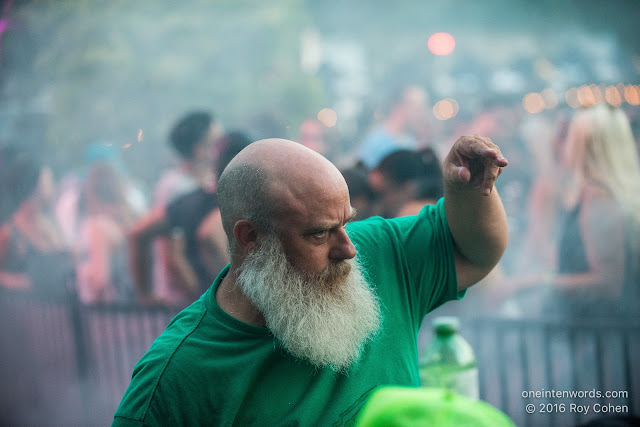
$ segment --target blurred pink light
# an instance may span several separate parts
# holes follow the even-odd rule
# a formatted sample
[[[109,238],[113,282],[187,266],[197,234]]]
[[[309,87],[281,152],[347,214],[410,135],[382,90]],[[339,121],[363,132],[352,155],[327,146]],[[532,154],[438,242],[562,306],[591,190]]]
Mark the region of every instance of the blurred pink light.
[[[433,54],[441,56],[448,55],[452,53],[455,48],[455,41],[454,37],[450,34],[445,32],[439,32],[431,35],[428,40],[428,48]]]

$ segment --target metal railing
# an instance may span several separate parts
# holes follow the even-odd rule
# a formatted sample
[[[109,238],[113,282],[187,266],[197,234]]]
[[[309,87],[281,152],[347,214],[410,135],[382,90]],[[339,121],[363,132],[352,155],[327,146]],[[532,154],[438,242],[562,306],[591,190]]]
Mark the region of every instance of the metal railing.
[[[475,350],[479,369],[480,391],[481,398],[507,413],[518,426],[572,426],[600,416],[638,414],[640,407],[640,318],[630,319],[516,319],[488,318],[463,319],[463,333]],[[617,408],[610,411],[612,405]]]
[[[180,309],[174,308],[127,305],[101,306],[82,306],[72,297],[56,300],[43,300],[31,295],[0,290],[0,402],[0,425],[45,424],[108,425],[128,384],[135,364]],[[491,317],[462,317],[461,333],[472,345],[478,361],[481,398],[505,412],[520,426],[570,426],[607,413],[593,413],[594,405],[612,405],[627,407],[627,414],[638,414],[640,405],[640,319],[579,320],[541,319],[520,320]],[[583,392],[580,397],[530,397],[528,393]],[[627,396],[591,398],[587,391],[624,391]],[[591,411],[587,414],[570,410],[569,404],[589,406]],[[530,415],[525,408],[527,404],[533,404],[536,410]],[[550,411],[540,412],[548,404]]]
[[[38,298],[28,294],[2,290],[0,294],[0,399],[0,425],[17,424],[108,425],[127,386],[136,363],[180,309],[166,307],[141,307],[136,305],[82,306],[72,294],[67,298],[55,300]]]

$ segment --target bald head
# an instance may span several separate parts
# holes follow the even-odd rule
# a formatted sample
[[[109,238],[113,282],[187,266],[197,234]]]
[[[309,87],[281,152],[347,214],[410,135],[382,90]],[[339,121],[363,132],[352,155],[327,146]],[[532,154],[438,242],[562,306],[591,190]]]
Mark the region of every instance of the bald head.
[[[225,169],[219,180],[218,196],[224,229],[229,239],[230,247],[233,251],[233,228],[236,222],[242,219],[250,220],[267,231],[271,231],[275,225],[274,218],[286,218],[288,214],[299,213],[321,208],[324,203],[331,198],[348,196],[348,189],[344,179],[336,167],[320,154],[295,142],[282,139],[266,139],[252,143],[240,152]]]
[[[290,162],[301,162],[297,165],[311,167],[317,171],[335,172],[339,174],[334,165],[321,155],[310,149],[296,142],[283,139],[265,139],[254,142],[241,151],[229,164],[230,168],[239,164],[255,165],[261,167],[273,172],[278,175],[295,174],[301,168]]]

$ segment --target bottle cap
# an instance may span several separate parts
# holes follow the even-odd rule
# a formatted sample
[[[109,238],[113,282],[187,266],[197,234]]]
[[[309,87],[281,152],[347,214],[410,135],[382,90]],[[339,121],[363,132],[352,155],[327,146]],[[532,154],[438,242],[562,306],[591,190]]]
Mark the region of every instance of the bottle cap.
[[[441,316],[433,319],[432,324],[433,328],[438,335],[450,335],[458,331],[460,324],[459,318],[452,316]]]

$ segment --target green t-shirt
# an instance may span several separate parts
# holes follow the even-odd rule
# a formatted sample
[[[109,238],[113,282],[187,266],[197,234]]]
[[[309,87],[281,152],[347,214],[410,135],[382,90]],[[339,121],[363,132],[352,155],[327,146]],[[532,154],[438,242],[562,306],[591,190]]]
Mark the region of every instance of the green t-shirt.
[[[382,329],[366,346],[360,359],[343,375],[328,368],[320,369],[287,353],[267,328],[246,324],[225,313],[216,303],[215,291],[228,270],[228,266],[221,272],[209,290],[197,301],[176,316],[135,367],[132,380],[115,415],[114,425],[337,425],[350,424],[370,393],[380,385],[419,386],[417,336],[424,315],[446,301],[463,297],[457,290],[453,244],[444,213],[443,199],[435,206],[425,206],[418,216],[392,219],[373,218],[348,224],[348,233],[357,249],[359,257],[382,304]]]

